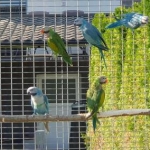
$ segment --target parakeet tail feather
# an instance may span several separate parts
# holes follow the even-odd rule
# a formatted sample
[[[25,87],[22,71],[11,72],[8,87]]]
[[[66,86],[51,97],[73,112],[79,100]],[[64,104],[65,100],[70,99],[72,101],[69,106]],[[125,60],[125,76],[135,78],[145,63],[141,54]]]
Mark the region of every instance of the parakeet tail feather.
[[[70,57],[71,56],[63,56],[63,60],[68,64],[71,66],[73,66],[72,61]]]
[[[99,49],[101,56],[102,60],[103,59],[105,67],[107,68],[107,67],[104,55],[102,50],[99,48]]]
[[[97,114],[94,114],[92,117],[92,121],[94,133],[95,133],[95,130],[97,126],[97,123],[100,123],[97,117]]]
[[[93,116],[95,112],[93,110],[87,117],[87,119]]]
[[[49,127],[49,123],[48,122],[44,122],[44,125],[47,132],[50,132]]]
[[[118,21],[110,24],[105,27],[106,29],[113,28],[117,27],[122,25],[122,23],[119,19]]]

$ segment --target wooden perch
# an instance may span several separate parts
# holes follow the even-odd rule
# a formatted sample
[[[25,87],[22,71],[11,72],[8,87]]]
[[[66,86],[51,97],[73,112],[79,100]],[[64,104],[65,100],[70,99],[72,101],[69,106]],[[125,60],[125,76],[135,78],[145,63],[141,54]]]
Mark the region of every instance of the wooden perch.
[[[89,120],[86,118],[91,114],[89,113],[83,113],[85,114],[68,115],[69,116],[61,115],[54,116],[48,115],[43,116],[37,115],[34,116],[30,115],[12,115],[14,116],[8,115],[0,115],[0,122],[6,123],[11,122],[17,123],[28,122],[49,122],[66,121],[85,121]],[[145,115],[150,115],[150,109],[132,109],[128,110],[113,110],[104,112],[100,112],[98,115],[99,118],[117,117],[124,116],[128,116]]]

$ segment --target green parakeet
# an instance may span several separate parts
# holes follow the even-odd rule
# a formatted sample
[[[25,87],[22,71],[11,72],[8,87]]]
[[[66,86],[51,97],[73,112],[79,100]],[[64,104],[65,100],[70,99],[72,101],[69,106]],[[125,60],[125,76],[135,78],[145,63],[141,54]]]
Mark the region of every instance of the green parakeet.
[[[71,66],[73,66],[72,61],[66,50],[65,45],[59,34],[55,32],[52,28],[48,27],[46,27],[42,29],[41,32],[42,34],[46,34],[48,38],[47,41],[48,46],[51,48],[57,57],[58,54],[61,55],[64,61]]]
[[[92,121],[93,127],[94,133],[95,131],[95,130],[98,122],[99,123],[100,123],[98,119],[97,114],[100,108],[103,105],[105,97],[105,93],[102,87],[102,83],[103,84],[107,83],[107,78],[104,76],[100,76],[102,77],[98,77],[91,86],[88,90],[87,93],[87,107],[89,112],[90,110],[90,116],[89,114],[88,118],[92,117]]]

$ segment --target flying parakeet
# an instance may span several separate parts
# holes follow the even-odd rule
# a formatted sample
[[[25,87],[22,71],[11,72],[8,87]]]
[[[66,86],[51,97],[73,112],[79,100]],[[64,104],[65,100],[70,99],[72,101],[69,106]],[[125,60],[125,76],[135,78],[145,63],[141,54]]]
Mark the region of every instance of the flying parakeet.
[[[105,68],[106,66],[106,64],[103,52],[102,50],[108,50],[108,48],[105,41],[102,36],[102,35],[97,28],[85,20],[86,19],[80,18],[78,18],[74,20],[74,24],[75,26],[79,26],[85,39],[86,39],[88,43],[98,48],[102,59],[104,60]]]
[[[107,82],[107,78],[104,76],[100,76],[102,77],[99,77],[96,79],[88,90],[87,93],[87,107],[90,112],[90,116],[89,114],[88,118],[92,117],[92,121],[94,133],[96,128],[97,127],[97,123],[100,123],[98,119],[97,114],[100,108],[103,105],[105,97],[105,93],[103,89],[102,84],[108,83]]]
[[[29,87],[27,90],[27,94],[31,95],[31,105],[33,109],[33,114],[36,115],[44,115],[49,114],[49,111],[48,100],[47,96],[43,94],[42,90],[36,87]],[[48,133],[49,131],[49,126],[48,122],[44,122],[45,129],[46,129]]]
[[[122,19],[117,19],[115,16],[115,18],[117,21],[108,25],[105,27],[106,29],[113,28],[117,27],[122,25],[131,29],[132,29],[132,30],[137,28],[148,23],[148,16],[143,16],[142,14],[136,13],[126,13],[128,14],[123,14],[122,17]]]
[[[41,32],[42,34],[46,34],[48,38],[47,41],[47,43],[50,48],[55,54],[57,57],[57,55],[61,55],[64,61],[71,66],[73,66],[72,61],[66,50],[65,45],[63,41],[59,35],[59,34],[55,32],[52,28],[48,27],[46,27],[42,29]]]

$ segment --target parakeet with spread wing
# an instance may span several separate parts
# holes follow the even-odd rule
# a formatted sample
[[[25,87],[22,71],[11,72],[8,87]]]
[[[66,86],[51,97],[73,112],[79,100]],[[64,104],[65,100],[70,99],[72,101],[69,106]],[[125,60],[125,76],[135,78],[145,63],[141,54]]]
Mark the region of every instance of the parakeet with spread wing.
[[[27,90],[27,94],[31,95],[31,105],[33,109],[33,114],[36,115],[44,115],[49,114],[49,108],[48,103],[49,105],[47,96],[43,94],[42,90],[36,87],[29,87]],[[46,129],[48,133],[49,131],[49,126],[48,122],[44,122],[45,129]]]
[[[102,36],[102,35],[97,28],[90,23],[85,20],[86,19],[80,18],[78,18],[74,20],[74,24],[75,26],[79,26],[85,39],[86,39],[88,43],[98,48],[102,59],[103,59],[105,67],[107,67],[106,65],[105,58],[103,52],[104,49],[105,51],[108,50],[107,44],[106,43]]]
[[[107,78],[104,76],[100,76],[102,77],[99,77],[96,79],[88,90],[87,93],[87,107],[89,112],[90,110],[90,115],[86,118],[88,118],[92,117],[92,121],[93,127],[94,133],[97,126],[97,123],[100,123],[98,119],[97,114],[100,108],[103,105],[105,97],[105,91],[103,89],[102,85],[106,83],[107,83]]]
[[[108,25],[105,27],[106,29],[113,28],[120,26],[122,26],[122,25],[129,28],[133,30],[133,29],[137,29],[139,27],[144,25],[148,23],[148,16],[143,16],[142,14],[136,13],[126,13],[128,14],[123,14],[122,17],[122,19],[117,19],[116,15],[115,18],[117,21]]]
[[[59,34],[55,32],[52,28],[48,27],[46,27],[41,30],[41,34],[46,34],[48,38],[47,41],[47,43],[50,48],[54,53],[56,56],[58,55],[62,56],[63,60],[67,63],[65,64],[70,64],[68,65],[73,66],[72,61],[66,50],[65,45]]]

